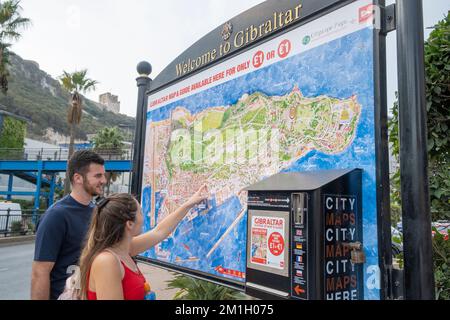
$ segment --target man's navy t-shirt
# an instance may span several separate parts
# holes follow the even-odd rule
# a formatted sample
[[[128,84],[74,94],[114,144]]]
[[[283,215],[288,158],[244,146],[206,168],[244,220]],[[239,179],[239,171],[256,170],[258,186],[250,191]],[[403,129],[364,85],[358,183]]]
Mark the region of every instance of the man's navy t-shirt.
[[[74,270],[72,268],[78,265],[81,252],[89,226],[94,205],[92,203],[88,206],[81,204],[68,195],[56,203],[48,209],[39,224],[37,229],[34,260],[44,262],[56,262],[50,274],[50,299],[57,299],[64,289],[66,280]]]

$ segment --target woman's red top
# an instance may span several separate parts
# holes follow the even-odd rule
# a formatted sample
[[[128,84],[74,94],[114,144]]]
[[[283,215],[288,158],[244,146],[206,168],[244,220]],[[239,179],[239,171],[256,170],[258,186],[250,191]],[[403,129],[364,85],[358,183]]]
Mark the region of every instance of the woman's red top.
[[[140,271],[138,267],[137,268],[138,272],[135,272],[126,266],[124,262],[120,260],[120,261],[124,268],[125,272],[122,281],[123,292],[124,300],[144,300],[145,294],[145,286],[146,280]],[[97,300],[96,292],[93,292],[88,289],[87,294],[87,300]],[[88,284],[89,289],[89,275],[87,280]]]

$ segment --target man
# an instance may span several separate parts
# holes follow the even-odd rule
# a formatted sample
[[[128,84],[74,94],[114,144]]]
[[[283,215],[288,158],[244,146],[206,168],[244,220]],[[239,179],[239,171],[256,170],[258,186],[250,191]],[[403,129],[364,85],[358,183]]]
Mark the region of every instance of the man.
[[[75,152],[68,164],[68,172],[73,191],[47,210],[40,223],[37,230],[34,261],[32,266],[31,299],[40,300],[57,299],[64,289],[66,280],[77,266],[81,251],[90,222],[93,209],[92,197],[103,194],[103,187],[106,182],[105,176],[104,161],[100,156],[89,150]]]

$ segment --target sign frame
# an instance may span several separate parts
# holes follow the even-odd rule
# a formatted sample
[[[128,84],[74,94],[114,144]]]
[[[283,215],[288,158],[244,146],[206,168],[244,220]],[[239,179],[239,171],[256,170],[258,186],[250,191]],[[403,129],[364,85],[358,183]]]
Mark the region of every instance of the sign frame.
[[[378,257],[378,270],[374,270],[375,284],[380,291],[380,299],[386,299],[391,296],[389,282],[392,265],[390,228],[389,187],[389,162],[387,124],[386,44],[386,36],[381,27],[384,15],[385,0],[372,0],[377,14],[376,18],[380,26],[373,29],[374,51],[374,100],[376,187],[376,202]],[[190,73],[175,77],[168,70],[194,52],[214,43],[213,39],[218,37],[220,26],[209,33],[188,49],[177,58],[152,82],[144,97],[144,110],[141,122],[141,130],[135,134],[145,145],[146,131],[146,120],[148,97],[173,85],[246,52],[284,34],[300,27],[358,0],[321,0],[316,2],[317,8],[286,27],[273,32],[233,51],[229,54],[210,63],[203,65]],[[243,291],[245,287],[243,283],[229,279],[221,278],[200,271],[196,271],[157,260],[147,258],[142,256],[138,256],[138,261],[208,281]],[[249,19],[258,20],[257,15],[266,15],[277,10],[291,1],[281,0],[283,1],[267,1],[244,12],[230,20],[234,23],[245,23]],[[141,186],[143,177],[142,173],[135,176],[133,183]],[[144,152],[141,147],[136,157],[143,163]],[[142,201],[140,188],[137,192],[138,201]],[[302,0],[302,4],[309,3]]]

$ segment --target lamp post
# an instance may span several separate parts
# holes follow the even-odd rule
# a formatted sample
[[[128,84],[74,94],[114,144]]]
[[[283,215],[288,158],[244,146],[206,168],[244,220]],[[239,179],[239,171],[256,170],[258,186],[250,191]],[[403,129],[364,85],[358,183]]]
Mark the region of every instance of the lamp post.
[[[423,13],[422,0],[397,0],[397,22],[398,70],[399,92],[399,128],[402,213],[404,248],[405,298],[410,300],[435,299],[431,235],[431,223],[428,178],[427,139],[427,120],[425,90],[424,48]]]
[[[140,197],[142,186],[142,173],[141,171],[143,167],[145,146],[146,114],[147,116],[147,92],[150,88],[151,80],[149,76],[152,70],[150,63],[143,61],[138,64],[137,69],[139,76],[136,80],[138,89],[138,97],[136,119],[136,127],[134,143],[133,160],[132,183],[131,193],[136,196],[139,201]]]

